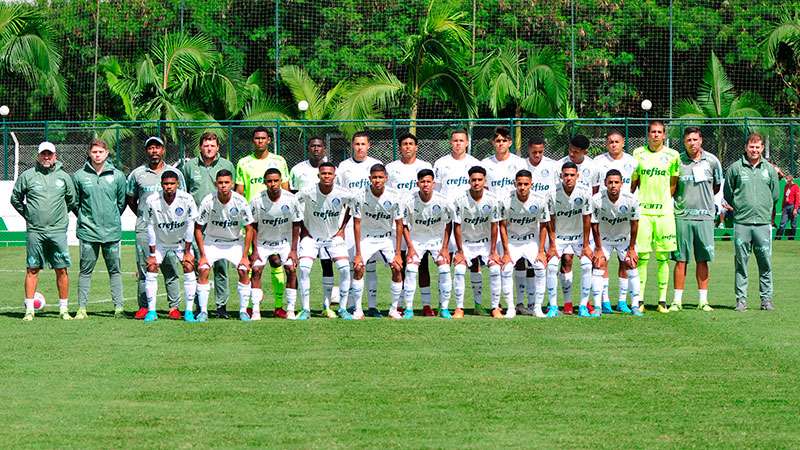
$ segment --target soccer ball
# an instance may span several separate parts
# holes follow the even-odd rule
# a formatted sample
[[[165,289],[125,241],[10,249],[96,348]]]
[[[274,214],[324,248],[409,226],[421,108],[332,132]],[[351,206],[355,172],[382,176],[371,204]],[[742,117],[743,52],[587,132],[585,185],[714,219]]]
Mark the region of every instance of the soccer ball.
[[[35,292],[34,297],[33,295],[34,305],[34,309],[35,311],[39,311],[43,310],[46,306],[46,303],[44,295],[40,292]]]

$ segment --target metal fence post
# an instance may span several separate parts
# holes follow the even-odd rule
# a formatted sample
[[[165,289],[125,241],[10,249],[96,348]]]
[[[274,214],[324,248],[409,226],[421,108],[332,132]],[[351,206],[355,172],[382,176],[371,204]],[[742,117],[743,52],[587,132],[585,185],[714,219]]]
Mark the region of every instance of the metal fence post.
[[[47,141],[48,141],[48,135],[49,129],[48,131],[49,125],[49,121],[45,121],[44,124],[44,131],[43,129],[44,135],[44,140]]]
[[[274,36],[275,42],[274,41],[275,51],[275,96],[278,97],[279,95],[279,66],[280,44],[280,23],[279,19],[280,5],[280,0],[275,0],[275,38]]]
[[[278,156],[279,155],[281,154],[280,149],[281,123],[280,119],[276,122],[275,143],[275,152]]]
[[[796,174],[796,168],[795,145],[796,143],[794,137],[794,123],[790,121],[789,126],[789,156],[790,158],[789,169],[793,176]]]
[[[397,159],[398,146],[397,141],[397,121],[393,117],[392,122],[392,129],[393,137],[392,142],[393,160]]]
[[[120,127],[118,126],[116,127],[115,128],[115,143],[114,147],[115,153],[115,161],[117,168],[121,170],[120,155],[119,147],[120,145]]]
[[[3,137],[4,159],[4,175],[3,179],[8,181],[8,128],[7,119],[3,116]]]
[[[625,134],[624,139],[625,137],[624,145],[624,151],[628,153],[628,149],[629,143],[628,145],[629,130],[628,117],[624,117],[624,132]]]
[[[228,132],[227,159],[231,160],[233,140],[233,129],[232,124],[228,123]]]

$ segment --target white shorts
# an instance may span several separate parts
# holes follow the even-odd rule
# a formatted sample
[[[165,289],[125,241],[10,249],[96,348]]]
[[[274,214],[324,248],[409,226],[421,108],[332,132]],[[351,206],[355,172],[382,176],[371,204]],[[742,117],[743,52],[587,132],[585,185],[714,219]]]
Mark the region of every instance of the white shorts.
[[[340,237],[336,237],[329,239],[316,239],[308,236],[301,239],[299,245],[298,258],[325,259],[331,259],[348,258],[349,256],[345,241]]]
[[[184,249],[182,246],[178,247],[164,247],[157,244],[156,249],[155,256],[157,264],[161,264],[167,254],[171,252],[174,253],[178,260],[182,261],[184,257]]]
[[[231,244],[209,243],[204,245],[205,254],[207,262],[206,268],[211,268],[215,262],[222,260],[227,260],[237,267],[241,260],[243,252],[243,244],[236,242]]]
[[[253,267],[262,267],[267,265],[270,256],[274,255],[278,255],[282,264],[282,265],[291,267],[295,263],[288,257],[291,250],[291,246],[288,242],[274,246],[258,245],[257,250],[260,258],[253,263]]]
[[[474,258],[479,258],[480,262],[486,266],[489,262],[489,257],[491,253],[490,245],[488,240],[481,242],[467,242],[465,240],[462,244],[463,252],[468,265],[471,265]]]
[[[440,251],[442,246],[442,242],[431,242],[425,243],[417,242],[412,239],[412,243],[415,251],[415,255],[413,259],[406,262],[408,263],[415,264],[419,264],[426,252],[429,252],[436,265],[440,264],[442,259]]]
[[[512,264],[516,264],[519,260],[524,258],[526,260],[532,265],[536,262],[539,251],[538,241],[532,240],[527,242],[521,242],[517,243],[513,242],[509,242],[509,255]]]
[[[579,240],[567,241],[556,238],[556,250],[559,256],[566,254],[581,255],[583,251],[583,241]],[[592,242],[590,239],[590,244]]]
[[[629,238],[624,238],[617,241],[606,241],[604,238],[602,241],[602,250],[605,257],[608,262],[612,254],[616,253],[619,261],[624,262],[626,258],[628,250],[630,245]]]
[[[389,237],[381,239],[370,238],[362,240],[360,245],[362,261],[365,264],[371,260],[377,261],[381,258],[387,267],[394,259],[396,254],[394,244],[395,242],[393,237],[389,235]],[[353,248],[353,253],[356,251]]]

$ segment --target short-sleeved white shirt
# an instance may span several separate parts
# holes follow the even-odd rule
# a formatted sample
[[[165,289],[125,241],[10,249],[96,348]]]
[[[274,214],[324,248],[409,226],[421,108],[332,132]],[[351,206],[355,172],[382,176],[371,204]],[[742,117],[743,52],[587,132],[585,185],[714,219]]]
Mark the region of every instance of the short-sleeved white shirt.
[[[537,242],[539,238],[540,222],[549,222],[550,216],[549,209],[550,199],[543,195],[531,192],[525,202],[522,202],[515,193],[503,201],[502,217],[506,222],[508,237],[510,243],[525,243],[533,240]]]
[[[313,167],[307,159],[297,164],[291,169],[289,179],[289,186],[291,190],[300,191],[305,189],[319,182],[319,167]]]
[[[591,189],[595,180],[595,166],[594,161],[590,156],[585,156],[583,160],[580,164],[576,164],[578,167],[579,178],[578,176],[578,184],[588,187]],[[567,162],[571,162],[570,156],[566,156],[558,161],[559,173],[560,175],[562,165]]]
[[[488,242],[491,235],[491,224],[496,223],[501,221],[502,206],[496,196],[485,189],[480,201],[475,201],[468,190],[456,196],[453,204],[456,216],[455,222],[461,224],[461,233],[464,243]]]
[[[592,199],[592,223],[597,223],[599,226],[600,236],[603,241],[616,242],[630,236],[630,224],[631,220],[639,220],[639,210],[638,201],[634,195],[628,192],[621,191],[616,203],[612,203],[608,197],[607,191],[601,191],[594,195]]]
[[[266,190],[259,193],[251,202],[250,206],[257,229],[256,241],[258,245],[264,245],[265,242],[279,243],[291,242],[293,224],[303,220],[297,196],[283,189],[279,198],[275,202],[270,199]]]
[[[253,223],[254,219],[249,205],[243,196],[235,192],[231,192],[231,197],[227,203],[222,204],[216,192],[212,192],[204,197],[199,207],[199,216],[195,222],[200,225],[205,225],[204,236],[204,241],[211,243],[236,243],[242,241],[241,232],[241,227]]]
[[[530,162],[530,159],[526,159],[527,168],[532,174],[532,181],[531,192],[549,196],[553,195],[554,190],[559,181],[560,168],[555,160],[547,157],[543,157],[539,164],[535,166]]]
[[[354,198],[353,192],[335,184],[330,192],[326,195],[321,192],[318,184],[296,194],[297,199],[300,204],[300,210],[302,214],[304,225],[314,239],[330,239],[335,235],[342,223],[346,209],[352,205]]]
[[[508,158],[502,161],[498,161],[495,154],[486,158],[481,161],[481,165],[487,170],[485,187],[496,196],[515,190],[515,184],[516,174],[519,170],[527,168],[527,163],[517,155],[510,153]]]
[[[594,178],[593,186],[599,186],[601,190],[605,190],[605,178],[608,171],[612,169],[620,170],[623,183],[622,192],[630,192],[631,180],[632,175],[636,167],[637,163],[633,156],[624,152],[621,158],[616,160],[607,153],[597,156],[594,160]]]
[[[370,170],[373,165],[381,163],[378,159],[369,156],[362,161],[358,162],[351,157],[345,160],[340,163],[336,171],[336,184],[339,186],[357,193],[370,188],[370,183],[369,178],[370,174]]]
[[[412,164],[405,164],[399,160],[393,161],[386,166],[387,174],[387,181],[386,186],[401,192],[409,193],[417,190],[417,175],[420,170],[427,169],[433,170],[431,164],[417,158]]]
[[[435,189],[440,192],[446,195],[452,192],[461,192],[469,188],[469,181],[468,172],[471,167],[477,166],[481,166],[481,161],[471,155],[467,154],[461,159],[454,159],[451,153],[439,159],[435,162],[433,167],[435,182]]]
[[[371,189],[368,189],[355,199],[353,211],[353,217],[361,220],[361,239],[376,238],[386,238],[394,235],[396,228],[395,221],[403,219],[403,212],[402,210],[405,200],[399,192],[393,189],[385,188],[381,196],[377,197],[373,194]]]
[[[198,216],[198,209],[192,196],[184,191],[178,190],[172,204],[167,204],[163,197],[163,192],[156,195],[151,195],[146,199],[147,211],[146,222],[152,225],[155,231],[157,245],[164,247],[178,247],[184,244],[187,228],[194,223]]]
[[[456,220],[455,213],[452,205],[443,194],[433,191],[431,199],[427,202],[423,202],[418,192],[413,194],[406,202],[404,216],[404,222],[409,229],[410,236],[413,242],[423,244],[430,247],[436,247],[441,246],[446,225]]]
[[[570,195],[566,194],[563,187],[563,183],[559,183],[556,188],[550,211],[555,220],[555,234],[558,239],[567,240],[578,240],[583,238],[583,216],[591,214],[591,202],[592,194],[590,188],[584,185],[577,184]]]

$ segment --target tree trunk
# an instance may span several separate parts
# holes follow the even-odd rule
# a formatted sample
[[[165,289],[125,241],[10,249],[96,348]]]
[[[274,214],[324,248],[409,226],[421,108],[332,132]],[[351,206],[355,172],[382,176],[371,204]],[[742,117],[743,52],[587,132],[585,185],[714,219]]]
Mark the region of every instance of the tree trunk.
[[[416,95],[412,97],[411,101],[409,119],[410,119],[409,126],[409,133],[416,135],[416,122],[418,111],[418,98]]]
[[[522,140],[522,123],[519,119],[514,122],[514,144],[517,156],[521,156]],[[522,114],[521,107],[517,104],[515,111],[515,118],[519,118]]]

